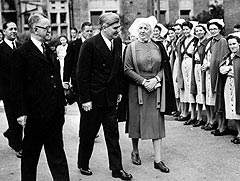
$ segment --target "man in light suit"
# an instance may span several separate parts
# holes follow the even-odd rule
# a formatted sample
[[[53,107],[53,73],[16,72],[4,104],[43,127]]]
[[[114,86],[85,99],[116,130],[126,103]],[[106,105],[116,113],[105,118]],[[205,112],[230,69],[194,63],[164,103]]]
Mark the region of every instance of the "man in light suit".
[[[4,41],[0,44],[0,99],[2,99],[4,104],[4,107],[8,123],[8,129],[2,134],[8,139],[8,143],[11,148],[16,151],[16,155],[20,158],[22,153],[22,128],[17,122],[13,105],[14,104],[11,100],[11,97],[9,93],[10,85],[11,63],[11,58],[12,52],[20,45],[16,42],[17,34],[17,27],[15,23],[13,22],[7,22],[3,24]]]
[[[92,172],[89,167],[89,161],[93,150],[94,140],[98,132],[102,123],[108,152],[110,170],[112,171],[112,177],[116,178],[120,178],[123,180],[131,180],[133,176],[123,170],[121,153],[119,141],[118,123],[116,117],[116,105],[121,101],[122,93],[121,83],[123,71],[122,62],[122,43],[119,37],[120,25],[120,19],[118,15],[114,13],[105,13],[100,16],[99,21],[101,28],[100,33],[89,39],[84,42],[81,47],[77,68],[77,82],[79,90],[79,95],[81,106],[80,110],[81,114],[80,127],[80,141],[78,157],[78,167],[83,175],[92,175]]]
[[[64,108],[65,102],[63,88],[60,73],[60,64],[52,50],[50,48],[45,42],[51,38],[51,31],[50,22],[43,14],[35,14],[29,17],[28,24],[31,36],[29,40],[18,49],[14,51],[12,57],[14,61],[12,67],[11,87],[12,97],[16,107],[17,122],[24,127],[23,152],[21,162],[21,177],[22,181],[36,180],[37,166],[42,147],[44,146],[48,164],[54,181],[69,181],[69,174],[67,162],[63,146],[63,139],[62,130],[64,122]]]

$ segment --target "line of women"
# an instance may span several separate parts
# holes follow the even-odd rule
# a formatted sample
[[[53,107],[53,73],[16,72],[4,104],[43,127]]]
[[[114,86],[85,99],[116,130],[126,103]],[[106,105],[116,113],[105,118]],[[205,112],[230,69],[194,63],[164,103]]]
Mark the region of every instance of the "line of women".
[[[193,127],[201,126],[202,129],[207,130],[211,130],[211,133],[216,136],[223,136],[231,133],[227,125],[227,120],[232,119],[236,120],[236,126],[239,134],[231,140],[236,144],[240,144],[240,133],[239,124],[240,116],[239,112],[240,106],[239,98],[236,93],[238,89],[238,78],[240,75],[240,67],[238,66],[239,54],[239,36],[230,35],[225,38],[221,33],[224,27],[224,25],[222,21],[214,19],[209,21],[206,29],[204,25],[199,24],[194,27],[194,36],[190,33],[193,27],[192,22],[184,22],[181,24],[176,24],[174,28],[175,28],[176,39],[173,41],[172,46],[173,51],[169,54],[172,67],[174,85],[176,101],[178,105],[178,111],[173,113],[177,121],[184,121],[184,125],[193,125]],[[205,106],[208,120],[203,119],[202,111]],[[209,31],[210,35],[207,35]]]

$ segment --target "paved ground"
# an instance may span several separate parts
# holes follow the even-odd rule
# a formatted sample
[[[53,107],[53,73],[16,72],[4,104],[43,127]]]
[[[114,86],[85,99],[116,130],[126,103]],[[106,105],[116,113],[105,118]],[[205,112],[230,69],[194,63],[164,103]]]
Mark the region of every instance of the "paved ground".
[[[181,122],[173,121],[172,117],[166,117],[166,125],[167,137],[163,140],[164,152],[163,154],[165,163],[170,169],[170,173],[167,174],[153,168],[153,152],[151,140],[140,142],[140,154],[142,161],[142,166],[137,166],[132,164],[130,159],[131,147],[131,141],[124,132],[125,123],[119,123],[120,137],[120,142],[122,151],[124,169],[132,173],[135,181],[149,181],[153,180],[170,181],[177,181],[181,180],[186,181],[240,181],[240,145],[233,145],[230,141],[231,135],[219,137],[215,137],[208,132],[204,131],[199,128],[194,128],[191,126],[183,126]],[[76,166],[78,138],[79,114],[75,105],[67,108],[66,122],[64,129],[64,138],[66,154],[68,159],[71,181],[86,181],[84,180],[98,181],[115,180],[111,177],[111,173],[108,169],[108,162],[103,133],[101,129],[99,138],[97,138],[94,150],[90,164],[93,174],[91,177],[81,175]],[[7,140],[1,135],[7,127],[5,113],[1,109],[0,114],[0,181],[20,181],[20,160],[16,158],[14,153],[7,145]],[[38,181],[48,181],[52,180],[46,161],[44,152],[42,152],[38,167]]]

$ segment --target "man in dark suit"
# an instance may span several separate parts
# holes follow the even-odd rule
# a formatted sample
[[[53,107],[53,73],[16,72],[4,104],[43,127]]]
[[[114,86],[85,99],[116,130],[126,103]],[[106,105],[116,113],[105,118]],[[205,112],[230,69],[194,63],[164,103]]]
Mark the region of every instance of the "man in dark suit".
[[[10,59],[13,51],[19,45],[16,41],[17,33],[17,27],[15,23],[13,22],[7,22],[3,24],[3,32],[5,36],[4,40],[0,45],[0,99],[2,99],[4,104],[4,107],[8,123],[8,129],[2,134],[7,138],[8,138],[9,145],[12,149],[16,151],[16,153],[17,157],[21,157],[22,151],[22,128],[17,122],[13,107],[13,103],[10,98],[11,98],[9,93],[10,85],[11,63]]]
[[[64,84],[63,85],[65,89],[69,89],[71,83],[73,91],[76,93],[77,97],[78,96],[78,92],[76,80],[76,71],[77,61],[78,59],[81,46],[84,41],[89,38],[92,37],[93,33],[93,28],[91,23],[89,22],[84,22],[81,27],[81,37],[78,39],[69,43],[67,50],[67,53],[64,60],[64,65],[63,80]],[[76,99],[79,109],[81,105],[79,103],[78,99]]]
[[[122,54],[122,43],[119,37],[120,25],[120,19],[118,15],[114,13],[105,13],[100,16],[99,21],[101,28],[101,30],[99,34],[85,41],[81,47],[77,68],[77,82],[79,90],[79,96],[81,104],[80,113],[81,111],[80,130],[80,141],[78,157],[78,167],[83,175],[92,175],[92,172],[89,167],[89,162],[93,149],[95,137],[99,130],[102,123],[108,152],[110,170],[112,170],[112,177],[116,178],[120,178],[123,180],[131,180],[133,176],[123,170],[121,153],[119,141],[118,123],[116,117],[116,109],[117,103],[121,101],[121,80],[123,72],[121,56]]]
[[[43,14],[35,14],[29,17],[28,23],[31,36],[29,40],[18,49],[14,51],[12,57],[14,61],[12,67],[11,87],[12,97],[16,107],[17,122],[24,127],[23,152],[21,162],[21,175],[22,181],[36,180],[36,176],[37,166],[41,150],[44,144],[45,152],[50,170],[54,180],[59,181],[69,181],[69,174],[67,162],[63,146],[62,130],[64,122],[64,106],[65,102],[63,89],[60,74],[60,64],[56,57],[56,56],[45,42],[51,38],[51,31],[50,22]]]

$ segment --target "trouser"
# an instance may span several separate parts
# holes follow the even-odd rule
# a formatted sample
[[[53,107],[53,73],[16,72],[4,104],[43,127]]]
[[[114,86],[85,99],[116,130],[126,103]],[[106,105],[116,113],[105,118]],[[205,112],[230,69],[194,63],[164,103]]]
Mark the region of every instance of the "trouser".
[[[3,100],[4,106],[5,111],[8,123],[8,131],[7,129],[6,134],[9,140],[9,145],[15,149],[17,151],[21,150],[22,148],[22,126],[19,124],[18,124],[14,109],[13,104],[10,100]]]
[[[96,107],[91,110],[86,112],[80,107],[81,113],[80,128],[80,138],[78,154],[78,168],[85,168],[85,169],[89,168],[89,162],[91,155],[93,151],[94,143],[95,138],[100,128],[102,123],[106,143],[108,152],[109,164],[110,170],[122,170],[122,162],[121,151],[119,143],[119,139],[118,124],[116,117],[116,107],[114,106],[112,107]]]
[[[41,151],[43,146],[44,146],[46,156],[49,167],[54,181],[69,181],[69,174],[67,161],[63,146],[62,123],[53,125],[49,130],[47,126],[42,127],[35,125],[34,126],[30,123],[30,125],[27,123],[36,121],[37,120],[31,120],[31,118],[27,118],[27,122],[25,130],[25,134],[23,142],[23,153],[21,161],[21,173],[22,181],[36,181],[37,166]],[[48,120],[51,121],[53,120]]]

